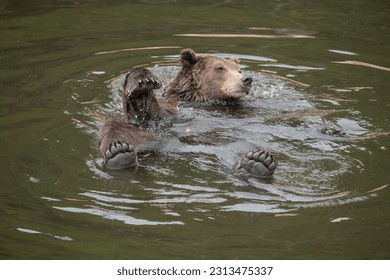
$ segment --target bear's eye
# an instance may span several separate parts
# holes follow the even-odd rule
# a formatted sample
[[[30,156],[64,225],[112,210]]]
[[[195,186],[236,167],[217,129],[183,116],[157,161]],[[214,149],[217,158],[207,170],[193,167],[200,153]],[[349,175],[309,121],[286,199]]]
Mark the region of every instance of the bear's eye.
[[[215,69],[219,72],[223,72],[224,71],[224,67],[220,66]]]

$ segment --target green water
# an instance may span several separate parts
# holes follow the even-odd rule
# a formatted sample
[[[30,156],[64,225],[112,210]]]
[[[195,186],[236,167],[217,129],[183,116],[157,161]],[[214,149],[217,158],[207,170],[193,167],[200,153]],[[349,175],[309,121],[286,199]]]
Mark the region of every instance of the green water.
[[[389,81],[390,7],[388,1],[86,1],[2,1],[0,5],[0,116],[2,157],[0,170],[0,259],[388,259],[390,255],[390,219],[389,154]],[[162,152],[145,157],[137,170],[112,174],[98,168],[96,137],[100,123],[92,116],[98,114],[106,117],[117,114],[118,86],[107,82],[133,66],[142,64],[153,68],[167,80],[180,50],[189,47],[200,53],[240,57],[243,69],[256,78],[254,94],[243,102],[243,108],[226,112],[220,107],[208,109],[202,106],[182,104],[180,119],[157,135]],[[230,152],[224,144],[238,139],[253,142],[274,152],[279,167],[272,181],[264,182],[236,177],[221,159]],[[179,36],[174,34],[253,34],[270,35],[275,38],[259,38]],[[348,134],[344,137],[324,135],[318,132],[323,123],[338,125]],[[261,78],[259,73],[271,73],[310,85],[304,87],[274,78]],[[147,47],[160,48],[96,54],[102,52]],[[341,64],[334,61],[357,61],[371,64]],[[306,38],[285,38],[292,34],[306,36]]]

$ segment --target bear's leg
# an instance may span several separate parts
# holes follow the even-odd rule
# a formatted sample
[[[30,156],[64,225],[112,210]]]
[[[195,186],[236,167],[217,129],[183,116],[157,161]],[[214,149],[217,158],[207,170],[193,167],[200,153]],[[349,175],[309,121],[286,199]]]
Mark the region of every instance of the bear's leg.
[[[104,166],[110,169],[122,169],[134,166],[137,164],[137,155],[135,149],[132,145],[118,141],[114,141],[109,144],[104,153]]]
[[[273,158],[270,152],[262,150],[255,150],[247,153],[239,162],[236,168],[236,171],[244,171],[248,172],[252,176],[264,178],[268,178],[272,176],[276,168],[276,163]]]
[[[137,156],[135,146],[148,142],[153,139],[153,135],[123,121],[117,120],[108,120],[102,126],[99,133],[99,149],[104,159],[103,166],[112,169],[124,169],[133,166],[137,164]]]
[[[129,72],[126,76],[124,87],[122,102],[123,106],[123,110],[126,116],[128,123],[143,127],[148,125],[148,121],[156,119],[160,116],[160,109],[153,90],[161,87],[162,85],[159,79],[148,70],[142,67],[136,67]]]

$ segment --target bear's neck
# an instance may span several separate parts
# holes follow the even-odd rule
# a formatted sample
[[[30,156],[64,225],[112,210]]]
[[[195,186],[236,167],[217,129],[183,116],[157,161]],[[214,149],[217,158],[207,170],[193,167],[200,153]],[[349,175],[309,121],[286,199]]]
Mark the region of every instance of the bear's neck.
[[[167,97],[175,98],[179,98],[180,100],[189,101],[208,101],[209,99],[201,90],[201,86],[199,82],[195,79],[195,75],[190,71],[186,71],[182,69],[172,81],[166,87],[163,95]],[[183,77],[187,77],[184,80]]]

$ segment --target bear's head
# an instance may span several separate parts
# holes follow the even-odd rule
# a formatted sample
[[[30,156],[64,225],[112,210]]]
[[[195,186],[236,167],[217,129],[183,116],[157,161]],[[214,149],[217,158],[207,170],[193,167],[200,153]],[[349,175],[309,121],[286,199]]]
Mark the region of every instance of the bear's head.
[[[236,100],[245,96],[249,93],[252,81],[251,77],[243,77],[239,64],[239,59],[226,59],[210,55],[197,55],[192,49],[183,49],[179,55],[181,67],[175,78],[167,85],[164,91],[164,96],[169,97],[175,97],[184,100],[206,101],[211,100]]]

